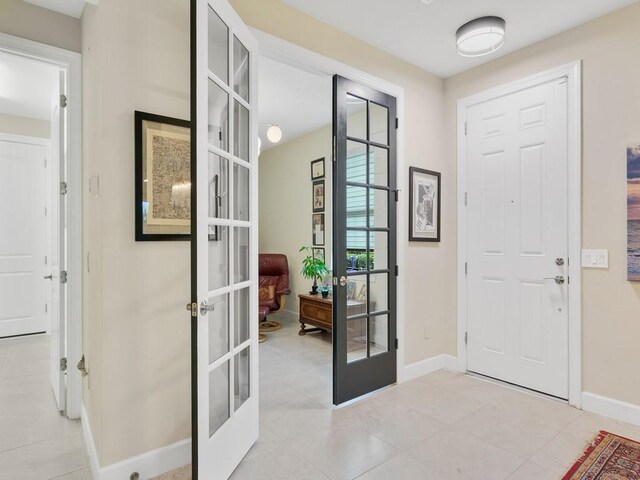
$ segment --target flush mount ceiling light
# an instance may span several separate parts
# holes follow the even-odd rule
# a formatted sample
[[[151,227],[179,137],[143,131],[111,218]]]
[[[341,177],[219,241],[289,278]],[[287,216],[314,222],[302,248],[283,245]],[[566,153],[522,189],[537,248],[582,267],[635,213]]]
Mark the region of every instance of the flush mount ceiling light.
[[[505,32],[505,20],[499,17],[490,16],[475,19],[461,26],[456,33],[456,41],[458,54],[465,57],[478,57],[492,53],[498,50],[504,44]]]
[[[281,128],[277,125],[271,125],[268,129],[266,133],[267,134],[267,138],[273,143],[278,143],[282,138],[282,132]]]

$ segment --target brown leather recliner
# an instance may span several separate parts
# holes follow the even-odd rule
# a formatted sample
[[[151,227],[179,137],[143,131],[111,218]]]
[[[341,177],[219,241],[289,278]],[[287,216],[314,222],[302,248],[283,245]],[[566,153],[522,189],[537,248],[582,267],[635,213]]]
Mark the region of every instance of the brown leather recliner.
[[[261,298],[259,302],[260,307],[268,307],[270,311],[279,311],[283,309],[285,305],[285,296],[291,293],[289,286],[289,270],[287,257],[283,254],[264,253],[259,255],[258,271],[259,273],[259,287],[275,286],[274,298]]]

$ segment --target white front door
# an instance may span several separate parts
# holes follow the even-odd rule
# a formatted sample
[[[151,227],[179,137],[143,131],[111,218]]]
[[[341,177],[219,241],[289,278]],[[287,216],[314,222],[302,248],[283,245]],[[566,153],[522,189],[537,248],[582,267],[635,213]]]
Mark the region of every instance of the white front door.
[[[192,329],[193,348],[192,380],[194,405],[193,414],[193,478],[216,480],[229,477],[258,437],[258,397],[257,238],[257,83],[257,44],[247,28],[226,0],[197,0],[192,13],[196,28],[192,72],[196,87],[193,108],[192,125],[195,129],[195,161],[196,212],[192,217]]]
[[[0,137],[0,338],[48,331],[45,310],[46,299],[45,294],[44,264],[45,250],[45,178],[44,174],[46,151],[45,144],[29,144],[28,139],[12,138],[8,137]]]
[[[467,276],[468,370],[562,398],[568,398],[568,310],[567,127],[567,79],[559,79],[469,107],[467,111],[467,223],[468,227],[467,246],[468,271]]]

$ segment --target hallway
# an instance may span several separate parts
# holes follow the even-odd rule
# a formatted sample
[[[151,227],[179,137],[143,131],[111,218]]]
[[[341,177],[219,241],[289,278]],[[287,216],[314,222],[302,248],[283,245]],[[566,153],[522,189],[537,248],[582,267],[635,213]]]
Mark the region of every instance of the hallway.
[[[47,334],[20,338],[0,339],[0,480],[91,480],[83,442],[80,420],[68,420],[57,411],[49,380],[49,358],[50,338]]]

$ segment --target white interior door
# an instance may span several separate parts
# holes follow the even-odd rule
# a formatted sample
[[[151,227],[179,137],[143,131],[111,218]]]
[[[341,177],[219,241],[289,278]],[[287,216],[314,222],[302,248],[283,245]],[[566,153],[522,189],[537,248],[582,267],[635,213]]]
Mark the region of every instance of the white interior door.
[[[197,0],[193,19],[195,23],[195,63],[192,67],[196,85],[192,117],[195,121],[196,162],[195,177],[197,211],[192,217],[192,269],[196,282],[192,286],[192,330],[195,334],[193,380],[195,405],[193,411],[193,478],[212,479],[227,479],[258,437],[258,415],[257,226],[257,45],[249,31],[226,0]]]
[[[45,242],[45,169],[46,147],[44,142],[31,143],[31,139],[0,135],[0,338],[48,331],[45,310],[46,302],[44,272]]]
[[[567,79],[559,79],[470,107],[467,111],[467,169],[468,199],[467,276],[468,370],[566,399],[568,395],[568,313],[567,126]]]
[[[66,235],[66,195],[62,194],[61,186],[66,182],[66,110],[60,100],[66,93],[65,71],[61,71],[59,81],[60,96],[54,100],[52,112],[52,157],[47,166],[49,180],[48,184],[50,212],[49,218],[50,232],[50,256],[48,260],[48,275],[51,279],[49,287],[51,331],[50,366],[51,384],[59,410],[64,411],[66,407],[65,380],[66,371],[61,366],[61,359],[66,358],[66,281],[61,273],[65,271]]]

